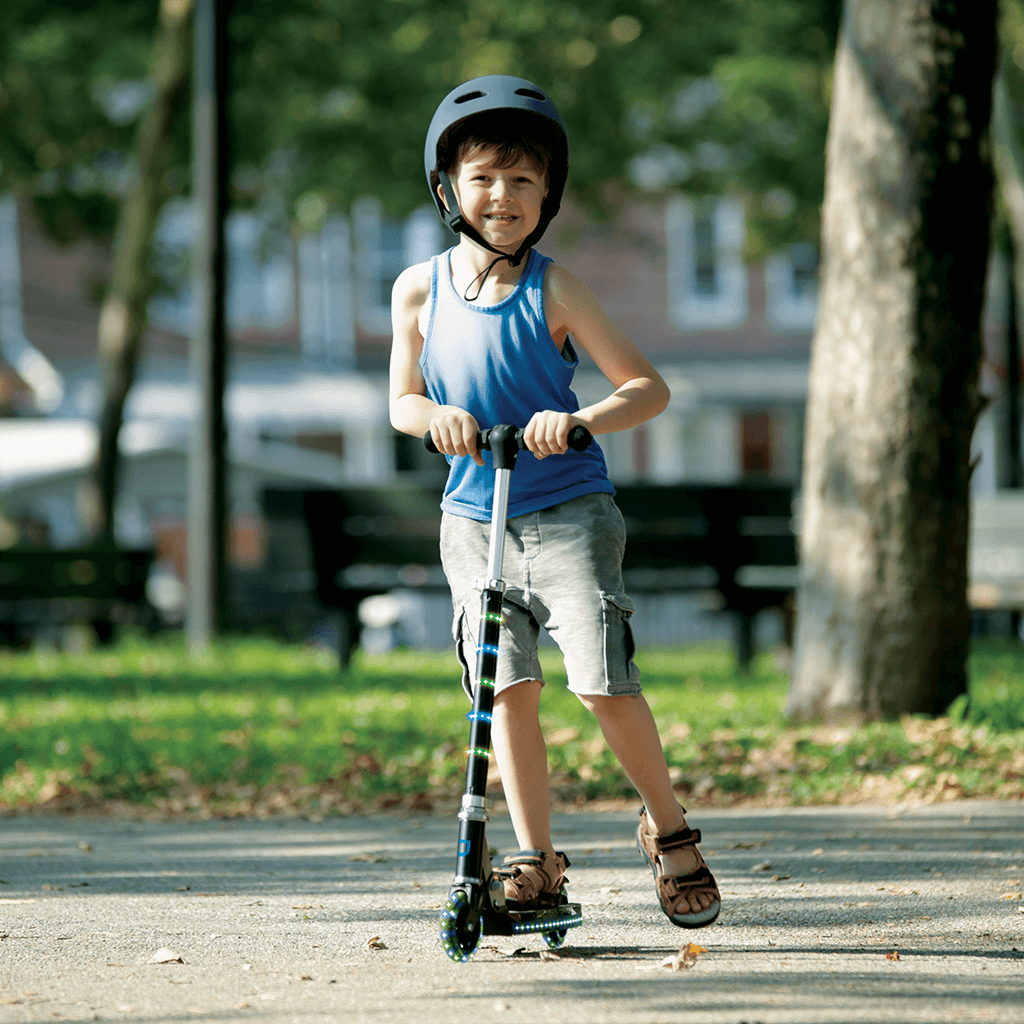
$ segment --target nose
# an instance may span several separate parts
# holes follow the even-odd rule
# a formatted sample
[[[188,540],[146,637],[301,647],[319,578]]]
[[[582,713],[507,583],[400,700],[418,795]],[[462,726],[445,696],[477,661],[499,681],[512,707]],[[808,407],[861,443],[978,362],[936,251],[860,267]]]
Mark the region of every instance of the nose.
[[[497,201],[505,201],[510,197],[511,191],[507,183],[503,177],[496,177],[492,185],[491,194],[492,200]]]

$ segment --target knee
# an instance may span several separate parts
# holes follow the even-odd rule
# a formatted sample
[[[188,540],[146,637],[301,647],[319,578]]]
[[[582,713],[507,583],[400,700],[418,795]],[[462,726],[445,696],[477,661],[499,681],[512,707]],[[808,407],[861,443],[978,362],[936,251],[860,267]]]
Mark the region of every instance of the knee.
[[[540,696],[542,684],[538,679],[513,684],[494,696],[494,706],[495,710],[515,713],[519,711],[539,708]]]
[[[608,695],[576,694],[577,698],[586,709],[599,718],[609,713],[614,714],[622,706],[622,702],[633,700],[633,695]]]

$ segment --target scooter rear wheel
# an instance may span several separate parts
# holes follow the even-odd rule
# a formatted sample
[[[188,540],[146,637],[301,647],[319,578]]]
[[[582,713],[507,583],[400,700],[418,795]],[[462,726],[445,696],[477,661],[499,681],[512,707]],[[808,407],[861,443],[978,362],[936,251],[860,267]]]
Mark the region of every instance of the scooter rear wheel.
[[[440,916],[440,936],[443,948],[448,956],[456,962],[467,962],[475,952],[479,942],[482,930],[482,922],[478,909],[471,906],[469,897],[464,890],[457,889],[451,891]]]

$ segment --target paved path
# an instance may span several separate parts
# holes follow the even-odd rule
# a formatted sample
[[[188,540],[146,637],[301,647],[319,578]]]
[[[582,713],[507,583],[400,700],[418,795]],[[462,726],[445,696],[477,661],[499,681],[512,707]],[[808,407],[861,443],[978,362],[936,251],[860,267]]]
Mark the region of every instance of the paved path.
[[[965,802],[898,811],[864,808],[692,813],[726,898],[720,924],[693,934],[675,930],[655,908],[651,879],[632,846],[633,812],[557,815],[557,843],[572,859],[570,896],[583,904],[585,922],[552,958],[540,938],[485,938],[473,962],[454,964],[440,950],[435,922],[451,876],[457,823],[447,817],[153,824],[83,818],[0,818],[0,1022],[123,1020],[136,1022],[237,1021],[369,1024],[456,1022],[622,1024],[771,1022],[837,1024],[979,1021],[1022,1024],[1024,1011],[1024,805]],[[688,971],[669,971],[658,964],[691,937],[707,948]],[[489,825],[489,840],[504,851],[515,845],[506,820]],[[171,948],[185,963],[146,963],[161,946]]]

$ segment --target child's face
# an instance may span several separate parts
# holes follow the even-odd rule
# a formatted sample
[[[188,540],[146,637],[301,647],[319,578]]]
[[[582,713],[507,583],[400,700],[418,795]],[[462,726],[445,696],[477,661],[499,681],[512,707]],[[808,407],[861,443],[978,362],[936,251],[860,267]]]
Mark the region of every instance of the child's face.
[[[483,148],[461,160],[452,176],[452,181],[463,215],[488,243],[500,249],[514,252],[539,223],[542,204],[547,192],[546,174],[542,168],[525,156],[519,157],[511,167],[497,167],[495,149]]]

